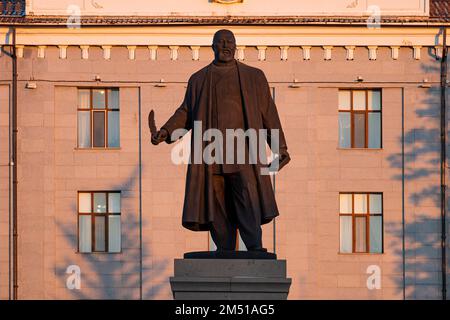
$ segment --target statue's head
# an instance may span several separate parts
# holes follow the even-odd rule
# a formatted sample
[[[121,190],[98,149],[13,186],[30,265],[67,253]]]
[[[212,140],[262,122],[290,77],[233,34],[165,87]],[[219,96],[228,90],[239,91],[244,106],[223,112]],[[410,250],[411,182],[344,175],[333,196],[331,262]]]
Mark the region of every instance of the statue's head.
[[[234,34],[229,30],[223,29],[216,32],[214,36],[213,41],[212,47],[215,55],[215,61],[222,62],[229,62],[233,60],[235,55],[236,47],[236,40]]]

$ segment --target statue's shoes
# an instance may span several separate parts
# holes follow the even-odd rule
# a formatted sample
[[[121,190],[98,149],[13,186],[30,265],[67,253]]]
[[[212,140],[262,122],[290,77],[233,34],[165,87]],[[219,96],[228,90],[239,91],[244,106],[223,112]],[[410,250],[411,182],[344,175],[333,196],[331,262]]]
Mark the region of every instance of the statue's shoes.
[[[260,248],[252,248],[248,249],[248,251],[253,252],[267,252],[267,249],[262,247]]]

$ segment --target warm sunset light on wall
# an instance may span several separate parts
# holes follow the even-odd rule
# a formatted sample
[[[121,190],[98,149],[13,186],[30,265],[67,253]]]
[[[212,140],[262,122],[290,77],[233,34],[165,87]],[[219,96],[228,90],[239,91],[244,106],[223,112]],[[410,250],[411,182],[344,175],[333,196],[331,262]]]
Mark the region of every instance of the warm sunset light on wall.
[[[214,0],[212,1],[216,3],[227,4],[241,3],[244,1],[242,0]]]

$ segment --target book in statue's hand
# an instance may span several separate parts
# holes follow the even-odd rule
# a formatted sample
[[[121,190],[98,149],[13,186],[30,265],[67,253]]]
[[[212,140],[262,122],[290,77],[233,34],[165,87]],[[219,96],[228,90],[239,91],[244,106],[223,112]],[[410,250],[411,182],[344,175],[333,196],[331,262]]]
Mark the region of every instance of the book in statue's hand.
[[[155,121],[154,113],[153,109],[152,109],[149,114],[148,119],[148,123],[151,135],[152,136],[156,135],[158,131],[156,126]]]

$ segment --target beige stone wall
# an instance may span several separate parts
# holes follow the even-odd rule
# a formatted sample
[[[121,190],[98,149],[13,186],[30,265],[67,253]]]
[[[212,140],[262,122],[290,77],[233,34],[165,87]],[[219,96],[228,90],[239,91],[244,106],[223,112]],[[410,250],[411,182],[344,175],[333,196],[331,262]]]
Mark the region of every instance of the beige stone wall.
[[[111,60],[104,60],[101,48],[91,46],[88,60],[82,60],[79,48],[69,46],[67,60],[60,59],[57,47],[47,47],[44,59],[37,58],[37,48],[25,47],[24,58],[19,59],[19,262],[19,298],[37,298],[139,298],[139,118],[142,129],[143,299],[171,298],[168,278],[173,273],[173,259],[181,257],[184,252],[208,249],[207,234],[191,232],[180,227],[186,166],[174,166],[170,160],[171,145],[150,145],[147,121],[148,110],[155,109],[157,125],[161,125],[182,101],[188,76],[213,59],[210,48],[201,48],[200,61],[193,61],[189,48],[180,47],[177,61],[170,61],[168,47],[159,48],[157,61],[149,61],[147,48],[137,47],[135,60],[128,60],[128,50],[124,47],[112,47]],[[344,47],[334,47],[332,61],[324,61],[322,48],[312,47],[310,61],[304,61],[299,49],[290,49],[288,61],[281,61],[279,48],[267,48],[266,61],[258,61],[256,47],[247,47],[244,62],[264,70],[272,87],[293,161],[277,177],[277,198],[281,213],[277,221],[277,254],[288,261],[288,275],[293,279],[290,299],[330,298],[335,299],[402,299],[402,269],[401,226],[402,204],[401,155],[402,93],[404,102],[406,180],[405,185],[406,242],[408,298],[440,298],[439,206],[437,202],[439,183],[439,92],[436,88],[439,77],[439,63],[424,47],[421,60],[414,60],[411,48],[400,48],[399,60],[392,60],[390,48],[379,47],[377,60],[369,61],[367,48],[356,48],[354,61],[346,61]],[[77,254],[76,204],[78,190],[122,190],[122,254]],[[93,151],[76,150],[76,86],[120,86],[121,150]],[[338,150],[337,90],[349,87],[383,88],[383,150]],[[384,254],[339,254],[339,191],[384,192]],[[67,265],[78,264],[82,272],[82,289],[71,291],[65,287]],[[368,290],[366,268],[374,264],[381,266],[382,290]],[[264,245],[272,250],[272,224],[264,227]],[[3,55],[0,79],[5,84],[9,78],[7,57]],[[32,76],[38,89],[25,89],[25,84]],[[425,77],[432,84],[432,89],[418,87]],[[165,79],[167,87],[154,87],[160,79]],[[300,88],[289,88],[294,79],[298,79]],[[354,82],[359,75],[365,79],[363,83]],[[94,82],[95,75],[100,75],[102,82]]]
[[[54,177],[54,210],[48,219],[53,231],[49,234],[53,249],[46,259],[51,267],[49,273],[56,272],[56,277],[50,278],[53,282],[48,293],[59,299],[70,298],[96,298],[137,299],[139,243],[139,224],[138,215],[139,211],[138,184],[139,171],[138,154],[138,87],[125,87],[120,89],[121,125],[121,149],[101,151],[87,150],[77,150],[77,136],[72,133],[77,131],[76,109],[77,101],[77,88],[73,86],[55,86],[54,91],[54,120],[53,124],[54,136],[54,148],[52,152],[53,163],[52,170]],[[112,254],[89,254],[77,253],[77,191],[102,190],[121,191],[122,253]],[[69,291],[66,287],[66,268],[70,265],[79,265],[82,273],[82,290]]]
[[[269,0],[248,0],[238,1],[234,4],[221,4],[214,0],[193,0],[187,1],[167,0],[163,2],[157,2],[157,0],[134,0],[132,6],[126,5],[122,2],[117,0],[101,1],[94,2],[82,0],[35,0],[27,2],[27,15],[62,15],[71,14],[92,15],[114,15],[127,16],[132,15],[136,16],[148,15],[155,16],[159,15],[166,16],[204,15],[211,16],[242,15],[246,16],[253,15],[281,15],[292,16],[296,15],[331,16],[341,15],[348,16],[355,16],[366,15],[371,6],[376,5],[383,15],[401,15],[418,16],[429,15],[429,0],[418,1],[398,0],[394,3],[387,0],[364,0],[355,2],[347,0],[319,0],[312,2],[306,2],[294,0],[281,0],[276,2]]]

